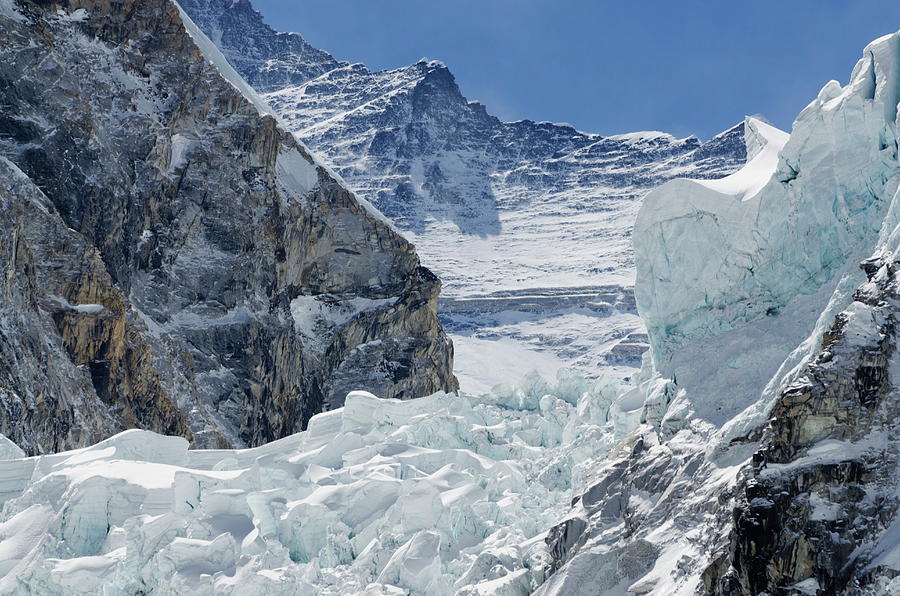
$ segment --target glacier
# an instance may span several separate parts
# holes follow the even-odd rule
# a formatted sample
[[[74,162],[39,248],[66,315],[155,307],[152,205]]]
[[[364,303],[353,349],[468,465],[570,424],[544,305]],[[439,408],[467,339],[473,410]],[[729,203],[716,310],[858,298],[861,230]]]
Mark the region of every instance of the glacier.
[[[590,464],[612,445],[612,425],[606,411],[619,389],[613,380],[589,387],[581,377],[565,376],[552,386],[535,378],[490,397],[441,394],[410,401],[384,400],[362,391],[349,394],[343,408],[312,417],[308,430],[260,447],[241,450],[189,450],[187,440],[138,430],[126,431],[88,448],[28,458],[13,447],[3,450],[0,465],[0,594],[130,594],[137,593],[294,594],[305,590],[317,594],[528,594],[542,582],[550,557],[544,534],[566,510],[573,495],[585,488]]]

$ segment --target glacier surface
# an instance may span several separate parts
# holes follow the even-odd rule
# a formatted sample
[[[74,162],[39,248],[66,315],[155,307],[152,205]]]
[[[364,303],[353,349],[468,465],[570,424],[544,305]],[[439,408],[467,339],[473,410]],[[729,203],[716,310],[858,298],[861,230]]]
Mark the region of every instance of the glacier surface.
[[[492,396],[439,394],[413,401],[383,400],[364,392],[351,393],[342,409],[314,416],[308,430],[260,447],[243,450],[189,450],[186,440],[134,429],[88,448],[27,459],[10,446],[0,461],[0,594],[132,594],[137,592],[213,594],[352,594],[528,594],[542,582],[550,558],[544,534],[565,512],[573,495],[585,488],[590,464],[612,444],[614,430],[606,411],[619,389],[613,381],[589,387],[581,377],[567,376],[551,387],[536,377]]]

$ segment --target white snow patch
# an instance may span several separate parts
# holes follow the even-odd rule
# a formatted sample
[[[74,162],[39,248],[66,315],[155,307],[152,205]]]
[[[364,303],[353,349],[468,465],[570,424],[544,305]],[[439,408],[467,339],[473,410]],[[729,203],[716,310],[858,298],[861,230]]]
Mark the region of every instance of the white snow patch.
[[[73,310],[85,314],[100,314],[106,311],[106,307],[100,304],[86,303],[82,304],[73,305]]]
[[[316,165],[305,158],[297,149],[292,148],[280,151],[276,161],[276,172],[286,191],[296,199],[302,199],[308,196],[310,192],[318,186],[318,171]]]
[[[299,296],[291,301],[290,308],[295,331],[310,340],[321,348],[326,347],[325,343],[335,329],[344,325],[363,313],[382,309],[397,302],[397,297],[378,299],[371,299],[360,297],[356,297],[349,299],[336,299],[330,296]]]
[[[183,168],[187,162],[187,156],[197,141],[181,133],[178,133],[172,136],[171,143],[171,153],[169,162],[168,173],[171,173],[178,169]],[[149,232],[146,229],[144,233]],[[144,238],[142,232],[142,239]]]
[[[66,23],[73,23],[84,22],[89,16],[87,11],[83,8],[76,9],[75,11],[67,12],[63,9],[59,8],[53,20],[57,22]]]
[[[866,568],[870,569],[881,566],[900,572],[900,519],[895,519],[893,523],[882,534],[872,551],[872,557],[870,562]]]
[[[659,131],[636,131],[634,132],[617,134],[604,137],[605,139],[633,144],[643,143],[649,141],[662,139],[666,141],[671,142],[676,140],[672,135]]]
[[[477,394],[489,393],[497,385],[510,385],[517,382],[528,373],[534,372],[545,378],[555,378],[559,370],[565,366],[565,362],[550,352],[531,349],[514,340],[508,338],[484,339],[460,335],[452,335],[454,346],[454,371],[460,384],[460,389],[468,393]]]
[[[815,521],[831,521],[839,519],[842,512],[842,507],[838,504],[828,500],[817,493],[812,493],[809,498],[811,509],[810,520]]]
[[[696,183],[723,195],[727,195],[742,201],[748,200],[761,190],[775,171],[778,163],[778,156],[789,138],[788,134],[756,118],[747,118],[745,124],[746,135],[751,139],[748,143],[748,156],[753,155],[744,167],[733,174],[720,179],[710,180],[697,180]]]
[[[89,303],[75,304],[70,303],[64,298],[57,296],[50,296],[51,300],[65,309],[83,314],[88,314],[97,315],[107,312],[107,308],[100,304]]]
[[[806,455],[784,464],[776,464],[770,463],[759,473],[760,477],[765,478],[780,476],[809,467],[833,464],[856,459],[865,453],[873,449],[883,448],[887,441],[886,437],[871,437],[855,442],[849,442],[836,439],[828,439],[820,441],[808,449]]]

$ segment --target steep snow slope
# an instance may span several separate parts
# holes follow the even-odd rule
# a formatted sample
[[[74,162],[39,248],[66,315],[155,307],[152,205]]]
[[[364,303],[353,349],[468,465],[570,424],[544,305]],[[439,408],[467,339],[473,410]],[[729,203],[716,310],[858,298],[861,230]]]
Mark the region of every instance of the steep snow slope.
[[[503,122],[490,115],[483,105],[465,99],[445,64],[425,59],[408,67],[374,73],[361,64],[336,64],[330,70],[276,90],[265,84],[266,98],[291,128],[357,190],[396,223],[445,283],[442,319],[458,345],[476,354],[458,361],[457,373],[465,387],[475,390],[521,374],[530,363],[547,372],[566,364],[592,376],[600,365],[611,365],[619,376],[632,376],[646,345],[641,323],[632,308],[633,260],[629,233],[644,192],[673,176],[716,177],[729,173],[744,160],[743,126],[738,126],[704,144],[694,137],[679,139],[655,131],[605,137],[580,132],[567,125],[526,121]],[[280,36],[243,2],[233,6],[230,0],[187,0],[182,4],[208,34],[219,41],[240,72],[252,82],[269,67],[265,55]],[[506,367],[491,356],[510,349],[520,355],[519,364]],[[297,71],[308,71],[302,55],[297,58]],[[470,365],[490,358],[496,363],[490,367]],[[509,291],[523,292],[523,298],[507,300]],[[319,68],[323,60],[312,58],[308,68]],[[620,293],[624,300],[607,300]]]
[[[673,181],[648,195],[635,226],[638,307],[647,324],[652,348],[641,386],[617,400],[623,406],[643,402],[642,426],[627,439],[627,448],[598,465],[594,483],[554,532],[557,571],[538,593],[567,594],[586,588],[647,594],[777,594],[898,594],[897,535],[900,366],[897,344],[900,159],[898,155],[898,102],[900,98],[900,32],[870,43],[845,87],[830,81],[796,120],[790,138],[755,120],[747,124],[754,140],[748,165],[738,174],[719,181]]]

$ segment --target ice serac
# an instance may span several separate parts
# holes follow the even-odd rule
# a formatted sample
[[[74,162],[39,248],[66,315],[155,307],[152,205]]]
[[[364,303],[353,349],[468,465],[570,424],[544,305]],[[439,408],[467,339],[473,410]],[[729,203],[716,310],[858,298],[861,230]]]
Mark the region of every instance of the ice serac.
[[[867,46],[847,85],[830,82],[795,121],[790,137],[753,118],[745,125],[749,160],[742,170],[719,181],[671,181],[648,196],[637,219],[634,236],[637,270],[636,301],[647,326],[651,349],[637,388],[619,398],[611,409],[642,423],[595,469],[593,486],[581,495],[569,515],[548,534],[554,573],[538,592],[545,595],[574,593],[587,586],[644,594],[883,594],[900,592],[897,528],[897,409],[900,398],[900,360],[896,354],[897,265],[900,248],[900,160],[898,156],[898,103],[900,99],[900,32],[880,38]]]
[[[0,594],[111,594],[286,595],[407,594],[413,596],[526,595],[542,582],[550,554],[542,535],[567,508],[572,488],[583,489],[588,462],[610,445],[603,430],[610,394],[581,392],[577,382],[475,398],[461,394],[438,394],[415,400],[384,400],[364,392],[350,393],[343,408],[314,416],[307,430],[263,446],[239,450],[189,450],[187,440],[136,430],[126,431],[85,449],[31,458],[3,450],[0,469]]]
[[[492,115],[489,107],[466,97],[448,64],[424,58],[412,65],[377,72],[361,64],[338,64],[316,76],[275,89],[263,83],[264,96],[292,130],[350,184],[391,219],[415,243],[423,262],[444,281],[441,318],[463,354],[478,354],[458,362],[462,383],[475,392],[517,376],[525,363],[547,373],[564,364],[596,376],[599,362],[623,377],[633,375],[647,344],[641,321],[635,314],[632,293],[634,275],[630,233],[642,196],[653,187],[676,176],[721,177],[745,161],[742,123],[705,142],[651,131],[609,136],[582,132],[569,125],[530,121],[504,122]],[[186,0],[181,4],[251,82],[266,74],[266,61],[241,60],[276,43],[279,34],[248,13],[242,2]],[[297,56],[296,65],[301,71],[322,64],[319,60]],[[490,371],[476,364],[485,358],[494,361]]]
[[[196,445],[254,445],[297,432],[317,411],[339,405],[350,389],[367,388],[387,397],[411,398],[457,387],[452,372],[452,346],[435,315],[441,282],[420,264],[414,248],[377,211],[355,195],[280,124],[272,112],[176,4],[159,0],[108,4],[88,1],[7,3],[0,15],[0,104],[0,152],[4,174],[1,198],[17,216],[3,220],[4,313],[1,429],[33,454],[84,445],[132,425],[193,438]],[[297,300],[321,304],[320,313],[340,309],[346,316],[295,316]]]
[[[790,138],[759,121],[749,121],[750,142],[758,153],[737,173],[718,181],[676,180],[649,194],[635,225],[638,309],[647,324],[655,370],[668,378],[677,377],[681,387],[720,425],[737,413],[731,406],[746,407],[748,400],[724,400],[719,397],[740,386],[740,393],[758,391],[775,376],[780,379],[799,363],[789,355],[810,336],[815,328],[820,335],[830,319],[848,303],[848,296],[861,281],[857,263],[871,255],[898,182],[895,137],[896,103],[896,40],[890,36],[868,47],[845,88],[831,81],[795,121]],[[691,365],[698,350],[718,353],[719,370],[710,371]]]

